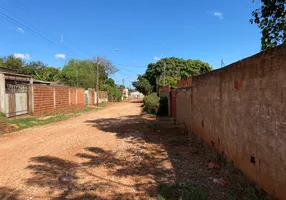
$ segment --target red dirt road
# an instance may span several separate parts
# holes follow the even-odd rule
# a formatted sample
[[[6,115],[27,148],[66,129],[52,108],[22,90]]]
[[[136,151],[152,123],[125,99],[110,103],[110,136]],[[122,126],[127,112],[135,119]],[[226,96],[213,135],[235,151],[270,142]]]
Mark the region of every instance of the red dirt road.
[[[87,114],[64,121],[47,125],[40,127],[31,128],[11,134],[7,134],[0,137],[0,199],[77,199],[93,197],[110,199],[113,196],[116,200],[116,195],[127,193],[135,194],[137,189],[133,187],[136,176],[132,179],[113,174],[114,171],[125,166],[118,166],[116,163],[130,158],[127,151],[131,146],[126,139],[118,139],[116,135],[110,131],[100,130],[92,120],[118,119],[122,119],[130,115],[139,115],[141,111],[140,104],[136,103],[121,103],[115,104],[103,110]],[[139,176],[137,178],[139,182],[152,181],[145,177],[145,180]],[[65,177],[73,177],[75,180],[62,181]],[[117,122],[111,123],[116,127]]]
[[[215,154],[211,149],[204,146],[197,137],[191,134],[187,135],[184,130],[178,128],[170,118],[150,118],[141,116],[141,103],[117,103],[109,106],[103,110],[87,114],[64,121],[0,136],[0,200],[32,200],[45,199],[60,200],[64,199],[79,200],[143,200],[156,199],[158,186],[165,183],[172,184],[176,182],[186,191],[194,186],[199,186],[199,192],[192,195],[204,194],[208,195],[208,200],[251,199],[262,199],[254,198],[255,192],[244,177],[232,168],[208,169],[205,163],[209,160],[216,160]],[[212,180],[222,178],[227,181],[227,185],[219,185]],[[175,198],[165,198],[169,199],[179,199],[184,192],[180,189],[172,194],[180,194]],[[185,197],[182,199],[198,199],[193,197]],[[170,188],[164,191],[170,194]]]

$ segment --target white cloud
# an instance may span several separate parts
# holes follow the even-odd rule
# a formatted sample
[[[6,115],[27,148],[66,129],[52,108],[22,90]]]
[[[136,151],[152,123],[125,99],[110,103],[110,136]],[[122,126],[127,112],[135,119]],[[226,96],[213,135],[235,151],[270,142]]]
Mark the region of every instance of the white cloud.
[[[31,56],[28,54],[18,53],[14,53],[14,55],[12,55],[16,58],[25,59],[31,59]]]
[[[23,34],[24,32],[23,28],[19,27],[18,26],[17,31]]]
[[[58,59],[65,59],[65,54],[55,54],[55,58]]]
[[[212,14],[217,17],[221,19],[223,18],[223,13],[216,11],[217,12],[213,12]]]
[[[158,61],[162,58],[156,56],[154,56],[154,60]]]

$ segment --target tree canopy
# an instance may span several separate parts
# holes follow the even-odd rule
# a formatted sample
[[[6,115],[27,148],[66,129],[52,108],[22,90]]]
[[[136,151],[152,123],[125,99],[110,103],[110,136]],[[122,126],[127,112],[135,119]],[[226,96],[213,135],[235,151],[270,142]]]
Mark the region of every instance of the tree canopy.
[[[117,70],[115,66],[109,61],[101,57],[97,57],[90,60],[82,60],[72,59],[63,67],[61,75],[61,83],[71,86],[76,86],[86,88],[96,88],[97,68],[98,65],[99,79],[99,89],[106,89],[105,86],[108,79],[108,76],[116,72]]]
[[[253,24],[254,23],[258,25],[258,26],[261,30],[262,35],[261,42],[261,49],[263,50],[274,47],[285,42],[286,40],[286,0],[260,0],[261,2],[261,7],[253,11],[252,14],[253,18],[249,21]]]
[[[137,81],[133,82],[132,84],[138,91],[144,95],[148,95],[152,93],[153,89],[152,85],[150,83],[147,79],[140,75],[138,75]]]
[[[12,55],[8,55],[10,56],[0,58],[0,67],[14,70],[18,71],[19,70],[23,67],[24,63],[23,62],[20,58],[17,58]]]
[[[51,66],[47,66],[47,65],[39,61],[35,62],[36,61],[32,61],[27,63],[23,62],[21,58],[16,58],[12,55],[9,56],[0,58],[0,67],[13,70],[18,73],[28,75],[35,79],[40,80],[46,81],[50,81],[54,82],[58,80],[60,76],[61,71],[57,68]]]
[[[133,86],[140,92],[144,94],[151,93],[153,89],[153,91],[156,91],[156,87],[164,85],[164,75],[165,77],[165,84],[176,88],[178,80],[186,78],[190,76],[194,76],[202,74],[211,71],[212,67],[207,63],[203,62],[199,60],[185,60],[181,58],[169,57],[171,58],[166,58],[162,59],[155,63],[150,63],[147,68],[146,72],[142,76],[138,76],[137,81],[133,82]],[[149,91],[151,87],[151,92]]]
[[[115,84],[114,80],[108,77],[118,71],[116,67],[108,60],[103,57],[95,57],[89,60],[83,60],[73,59],[69,60],[61,70],[52,66],[48,66],[40,61],[33,61],[25,63],[22,59],[16,58],[12,55],[6,57],[0,57],[0,67],[14,70],[18,73],[28,75],[35,79],[45,81],[54,82],[58,82],[65,85],[74,87],[91,88],[96,88],[97,68],[98,66],[99,84],[99,89],[102,91],[108,91],[110,101],[120,101],[121,97],[122,91],[125,87],[124,86]]]

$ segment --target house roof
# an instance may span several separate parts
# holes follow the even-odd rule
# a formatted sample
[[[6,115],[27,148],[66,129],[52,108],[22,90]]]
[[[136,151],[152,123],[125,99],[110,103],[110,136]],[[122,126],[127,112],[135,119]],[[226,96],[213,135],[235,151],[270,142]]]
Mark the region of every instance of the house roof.
[[[17,73],[17,70],[13,69],[9,69],[1,67],[0,68],[0,73],[4,72],[13,73]]]
[[[31,76],[22,74],[15,73],[5,72],[0,72],[0,74],[4,74],[5,75],[5,79],[8,80],[16,81],[31,82],[29,81],[33,78]],[[52,83],[52,82],[37,80],[33,79],[33,83],[36,84],[44,84],[51,85]]]

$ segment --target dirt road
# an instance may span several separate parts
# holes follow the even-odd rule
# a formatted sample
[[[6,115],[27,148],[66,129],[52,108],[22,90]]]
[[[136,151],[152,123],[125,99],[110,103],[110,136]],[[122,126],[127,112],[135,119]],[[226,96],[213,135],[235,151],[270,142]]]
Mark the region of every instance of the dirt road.
[[[206,161],[212,158],[212,153],[207,149],[194,137],[187,137],[184,131],[176,127],[172,121],[166,118],[160,119],[141,117],[141,103],[118,103],[110,106],[103,110],[87,114],[67,120],[10,134],[0,136],[0,199],[22,200],[49,199],[65,199],[94,200],[105,199],[109,200],[140,199],[156,199],[158,185],[165,183],[180,183],[170,188],[161,186],[165,196],[171,195],[173,197],[165,199],[179,199],[181,194],[186,196],[182,199],[204,200],[208,194],[208,199],[229,199],[234,192],[235,198],[237,194],[247,194],[243,191],[249,187],[240,183],[248,183],[245,179],[238,181],[242,177],[238,175],[231,175],[223,169],[215,170],[206,168]],[[219,185],[213,182],[212,178],[223,178],[228,181],[228,185]],[[196,189],[190,189],[195,185]]]
[[[140,114],[140,104],[132,103],[122,103],[113,105],[101,111],[91,113],[67,120],[39,127],[32,128],[11,134],[0,136],[0,199],[7,198],[30,199],[77,198],[86,194],[85,190],[96,189],[104,192],[114,185],[120,189],[119,193],[129,192],[133,192],[132,183],[123,178],[119,180],[116,176],[107,173],[106,167],[100,164],[108,162],[102,159],[112,156],[116,156],[116,152],[128,149],[128,144],[122,140],[118,140],[115,133],[102,130],[96,127],[92,120],[100,120],[121,118],[130,115],[136,115]],[[61,181],[60,179],[71,176],[76,180],[68,181]],[[116,194],[116,188],[113,188],[111,192]],[[103,195],[108,196],[109,194]]]

